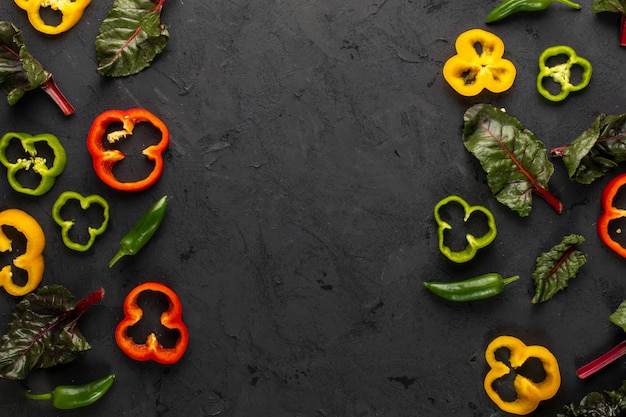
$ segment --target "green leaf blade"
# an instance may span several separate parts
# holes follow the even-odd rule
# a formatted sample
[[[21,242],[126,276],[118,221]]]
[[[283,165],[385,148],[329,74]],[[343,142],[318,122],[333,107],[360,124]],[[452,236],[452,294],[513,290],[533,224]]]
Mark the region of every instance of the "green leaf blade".
[[[556,293],[565,289],[568,285],[570,280],[576,276],[579,270],[587,262],[587,256],[576,248],[585,241],[583,236],[575,234],[571,234],[564,237],[563,240],[548,251],[540,255],[536,261],[536,268],[532,275],[535,285],[535,294],[531,303],[537,303],[544,302],[552,298]]]
[[[97,70],[101,75],[116,77],[126,76],[135,74],[150,66],[155,57],[163,51],[169,40],[169,33],[166,27],[160,22],[161,7],[165,1],[161,0],[156,4],[149,0],[115,0],[112,8],[100,27],[95,43],[98,66]]]
[[[626,114],[611,116],[601,113],[589,127],[570,144],[562,147],[553,149],[551,153],[556,156],[562,156],[563,162],[567,169],[570,178],[582,184],[589,184],[602,176],[626,160]]]
[[[77,327],[75,313],[76,301],[72,294],[62,286],[53,285],[40,288],[36,292],[28,294],[17,304],[9,322],[6,333],[0,339],[0,376],[7,379],[23,379],[34,369],[45,368],[73,361],[80,353],[92,348]]]
[[[22,33],[11,22],[0,21],[0,87],[7,96],[7,100],[10,106],[16,104],[24,95],[28,91],[38,88],[46,81],[49,74],[43,67],[29,52],[23,40]]]
[[[518,213],[521,217],[529,215],[532,208],[532,193],[537,192],[549,202],[559,213],[562,209],[562,204],[548,190],[548,183],[555,169],[548,159],[545,146],[528,130],[524,128],[518,120],[488,104],[478,104],[469,108],[464,115],[463,141],[465,148],[478,159],[487,176],[488,184],[495,198],[500,202]]]

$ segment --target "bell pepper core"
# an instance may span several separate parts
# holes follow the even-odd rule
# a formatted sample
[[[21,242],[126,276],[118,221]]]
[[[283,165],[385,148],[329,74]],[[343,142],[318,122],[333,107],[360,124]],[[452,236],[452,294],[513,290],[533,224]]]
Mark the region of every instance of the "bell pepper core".
[[[13,189],[21,193],[35,196],[39,196],[48,192],[54,184],[57,177],[64,171],[66,164],[66,152],[57,137],[51,134],[40,134],[32,136],[26,133],[8,132],[0,138],[0,161],[7,169],[7,178],[9,183]],[[31,169],[41,177],[39,184],[34,188],[29,188],[22,185],[17,178],[19,171]],[[6,155],[7,149],[13,139],[18,139],[25,153],[30,156],[27,158],[19,158],[15,161],[10,161]],[[45,158],[38,156],[37,143],[45,143],[50,147],[54,154],[54,160],[49,167]]]
[[[613,239],[610,233],[610,225],[611,221],[619,219],[626,218],[626,209],[620,208],[614,206],[614,199],[621,188],[626,185],[626,174],[621,174],[608,183],[603,191],[601,200],[602,208],[602,213],[597,223],[597,228],[599,236],[603,242],[611,249],[622,257],[626,258],[626,248],[621,244]],[[622,228],[618,228],[614,231],[618,234],[622,232]]]
[[[552,398],[559,390],[561,379],[557,358],[545,347],[536,345],[528,346],[518,338],[511,336],[504,335],[496,338],[488,345],[485,353],[486,361],[490,368],[484,380],[484,388],[488,396],[500,409],[511,414],[524,415],[531,413],[536,409],[541,401]],[[512,401],[504,401],[494,387],[495,381],[511,373],[515,373],[513,384],[517,398]],[[546,377],[541,381],[537,382],[530,378],[521,374],[517,371],[530,358],[540,359]],[[496,352],[502,348],[507,349],[509,353],[508,361],[504,362],[496,357]]]
[[[108,110],[99,115],[92,124],[87,139],[87,148],[92,157],[93,167],[96,173],[101,180],[112,188],[123,191],[141,191],[153,185],[161,176],[163,168],[163,153],[168,146],[170,137],[167,127],[160,119],[150,112],[141,108],[133,108],[128,110]],[[106,150],[103,145],[104,137],[109,143],[113,143],[132,134],[135,124],[146,122],[151,124],[161,132],[161,140],[156,144],[143,149],[142,154],[154,163],[154,168],[146,178],[132,182],[123,182],[118,180],[112,172],[113,166],[126,156],[117,149]],[[122,123],[122,129],[114,132],[107,133],[107,126],[117,122]]]
[[[165,285],[157,282],[146,282],[135,287],[127,296],[123,304],[124,318],[117,326],[115,332],[116,341],[121,350],[131,358],[140,361],[153,360],[162,364],[171,364],[177,362],[183,355],[188,345],[188,330],[182,319],[182,304],[176,293]],[[165,348],[159,342],[155,333],[151,333],[144,344],[137,344],[127,334],[128,328],[139,322],[143,316],[143,311],[139,306],[137,302],[139,295],[145,291],[155,291],[163,294],[169,299],[169,309],[161,314],[160,322],[165,328],[178,330],[179,336],[173,348]]]
[[[574,50],[568,46],[561,45],[550,47],[543,51],[539,58],[539,71],[536,83],[537,89],[540,94],[547,99],[556,102],[564,100],[570,93],[584,88],[590,83],[592,72],[592,67],[590,62],[586,59],[578,56]],[[560,85],[560,90],[558,94],[552,94],[543,84],[544,78],[552,78],[554,82]],[[582,76],[580,82],[576,84],[572,84],[571,79],[571,69],[578,65],[582,70]],[[552,66],[548,66],[547,62],[550,58],[563,55],[568,59],[563,63]]]
[[[91,195],[85,197],[78,193],[73,191],[66,191],[59,196],[53,205],[52,212],[53,219],[61,228],[62,239],[65,245],[70,249],[77,251],[87,251],[93,244],[96,237],[104,232],[108,226],[109,216],[109,205],[105,199],[98,195]],[[75,226],[75,220],[64,220],[61,214],[62,209],[69,200],[78,200],[81,208],[86,211],[92,204],[96,204],[102,207],[103,211],[103,219],[101,224],[97,228],[89,226],[88,228],[89,240],[85,243],[80,243],[73,241],[69,235],[70,231]]]
[[[434,209],[434,217],[438,227],[437,231],[439,248],[442,254],[453,262],[462,263],[471,260],[476,254],[479,249],[488,245],[495,239],[497,232],[494,215],[488,209],[482,206],[471,206],[462,198],[454,194],[443,199],[437,203]],[[464,208],[464,222],[467,222],[473,213],[479,212],[485,215],[489,230],[481,237],[476,237],[469,233],[466,234],[467,245],[465,249],[461,251],[453,251],[450,247],[445,244],[445,231],[452,229],[451,225],[442,219],[440,212],[441,208],[451,203],[458,203]]]
[[[481,29],[472,29],[463,33],[456,39],[455,46],[457,54],[447,60],[443,68],[443,76],[453,89],[463,96],[476,96],[484,89],[497,93],[504,92],[512,86],[516,76],[516,69],[512,62],[503,58],[504,50],[504,43],[499,37],[492,33]],[[477,50],[476,44],[480,46]]]
[[[33,27],[40,32],[51,35],[59,34],[68,30],[75,26],[81,18],[87,6],[90,4],[91,0],[14,0],[15,4],[27,12],[28,19]],[[57,25],[48,25],[41,16],[40,12],[42,8],[49,8],[53,10],[61,12],[62,16],[61,22]]]
[[[0,212],[0,252],[11,252],[13,249],[11,240],[2,229],[2,226],[10,226],[14,228],[24,236],[26,240],[26,247],[25,252],[13,259],[13,266],[23,270],[28,274],[27,282],[23,285],[17,285],[12,279],[13,274],[11,265],[7,265],[0,269],[0,286],[4,287],[9,294],[16,296],[22,296],[36,289],[43,277],[44,265],[43,251],[45,246],[45,236],[43,230],[37,221],[27,213],[18,209],[8,209]]]

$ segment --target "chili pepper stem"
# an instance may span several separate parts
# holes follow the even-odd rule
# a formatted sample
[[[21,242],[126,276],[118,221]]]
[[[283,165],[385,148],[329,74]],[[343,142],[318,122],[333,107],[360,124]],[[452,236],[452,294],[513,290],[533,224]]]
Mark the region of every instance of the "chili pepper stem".
[[[558,2],[559,2],[566,5],[576,9],[581,9],[581,8],[580,4],[567,0],[552,0]]]
[[[24,394],[26,398],[34,400],[51,400],[53,395],[52,392],[38,394],[34,394],[30,391],[32,390],[27,390]]]
[[[51,73],[49,73],[47,77],[45,82],[39,87],[50,96],[63,112],[67,116],[73,114],[75,110],[73,106],[67,99],[63,94],[55,82]]]
[[[121,247],[120,248],[116,254],[114,256],[109,263],[109,268],[111,268],[118,260],[127,255],[131,254],[130,252],[125,249],[127,248]]]
[[[503,281],[503,285],[506,285],[512,282],[516,281],[521,277],[518,275],[514,275],[516,276],[513,276],[506,278],[501,281]]]
[[[621,357],[626,354],[626,339],[612,349],[605,353],[599,357],[584,365],[577,370],[577,375],[580,379],[584,379],[594,374],[615,361]]]

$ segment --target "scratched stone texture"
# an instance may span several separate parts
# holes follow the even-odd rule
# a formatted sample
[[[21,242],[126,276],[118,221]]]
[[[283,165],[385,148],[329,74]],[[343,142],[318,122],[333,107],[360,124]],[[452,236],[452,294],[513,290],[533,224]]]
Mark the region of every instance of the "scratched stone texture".
[[[68,166],[50,193],[34,199],[14,192],[0,174],[0,208],[21,207],[39,220],[46,233],[44,284],[62,284],[79,297],[102,285],[106,298],[83,315],[79,325],[94,348],[71,364],[32,373],[25,382],[0,380],[0,415],[29,416],[128,416],[331,417],[486,416],[503,415],[484,393],[482,382],[487,369],[483,349],[498,334],[515,334],[527,343],[547,346],[559,359],[563,380],[559,394],[539,407],[536,416],[553,416],[563,404],[579,401],[588,391],[618,388],[624,375],[623,361],[585,382],[576,379],[575,368],[618,343],[624,336],[607,318],[625,297],[622,260],[603,246],[595,230],[601,192],[611,175],[585,187],[571,182],[558,159],[550,187],[566,206],[560,216],[536,195],[531,216],[522,219],[492,198],[483,170],[461,144],[463,113],[472,103],[487,102],[506,109],[550,148],[571,142],[601,113],[625,113],[623,71],[626,51],[619,47],[617,16],[595,16],[587,3],[578,12],[557,4],[542,13],[519,15],[488,27],[483,18],[499,1],[373,0],[234,0],[230,1],[168,0],[161,15],[172,36],[169,45],[147,70],[133,76],[110,80],[95,73],[94,38],[113,1],[92,1],[79,25],[61,36],[45,36],[32,29],[24,12],[8,1],[0,7],[0,16],[21,28],[28,48],[51,73],[77,111],[65,118],[42,91],[30,92],[13,108],[0,101],[0,130],[55,133],[68,153]],[[139,194],[111,190],[95,176],[84,140],[93,119],[105,109],[143,107],[161,117],[172,133],[163,175],[155,186]],[[180,294],[191,345],[180,362],[167,366],[128,359],[116,346],[112,331],[123,315],[121,304],[131,288],[146,280],[162,281]],[[476,27],[494,32],[505,42],[507,56],[519,71],[514,86],[507,93],[460,97],[448,86],[440,73],[444,62],[455,53],[454,41],[461,32]],[[432,210],[437,200],[454,193],[495,213],[498,238],[468,264],[455,265],[439,254]],[[65,248],[49,211],[59,193],[68,189],[105,196],[111,206],[111,225],[90,251],[78,254]],[[594,73],[590,86],[561,104],[547,103],[535,90],[537,58],[543,49],[556,44],[568,44],[592,62]],[[570,233],[584,234],[589,260],[568,289],[543,305],[532,305],[534,259]],[[423,280],[458,280],[488,272],[523,277],[495,299],[454,305],[424,291]],[[46,390],[59,384],[82,383],[112,371],[118,376],[109,394],[87,409],[60,413],[47,403],[24,400],[23,389]],[[138,254],[107,268],[120,240],[148,206],[163,194],[170,197],[166,218],[154,239]],[[3,293],[0,300],[0,324],[4,330],[17,299]],[[146,313],[157,328],[159,311],[146,307]],[[3,252],[3,265],[11,261]]]

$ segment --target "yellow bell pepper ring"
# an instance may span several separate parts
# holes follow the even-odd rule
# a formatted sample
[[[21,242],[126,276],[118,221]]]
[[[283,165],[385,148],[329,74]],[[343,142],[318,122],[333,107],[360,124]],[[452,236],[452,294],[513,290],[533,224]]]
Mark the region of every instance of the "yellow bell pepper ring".
[[[526,415],[534,411],[541,401],[552,398],[557,393],[561,383],[561,378],[557,359],[546,347],[535,345],[530,346],[514,336],[503,335],[496,338],[488,345],[485,355],[487,363],[490,368],[484,380],[484,389],[492,401],[502,410],[509,413],[519,415]],[[515,391],[515,398],[510,401],[503,399],[495,387],[499,379],[507,377],[510,373],[514,373],[513,387]],[[541,363],[545,375],[542,380],[534,375],[523,375],[522,366],[531,358],[538,359]],[[504,360],[499,354],[502,349],[508,351],[508,360]]]
[[[503,58],[504,52],[504,43],[499,37],[492,33],[481,29],[471,29],[459,35],[455,44],[457,54],[448,59],[444,65],[443,70],[443,77],[455,91],[464,96],[477,96],[484,88],[497,94],[506,91],[513,85],[516,75],[516,68],[512,62]]]
[[[91,0],[14,0],[16,5],[27,12],[28,19],[33,27],[40,32],[51,35],[59,34],[68,30],[75,26],[81,18],[86,8],[91,2]],[[47,7],[60,12],[62,16],[61,21],[58,25],[50,25],[45,22],[40,13],[42,8]]]
[[[13,241],[5,232],[2,226],[10,226],[23,235],[26,241],[25,250],[13,259],[13,265],[7,265],[0,269],[0,286],[4,288],[9,294],[16,296],[22,296],[36,289],[43,277],[44,265],[43,251],[45,246],[45,235],[40,225],[34,218],[24,211],[17,209],[8,209],[0,212],[0,252],[13,252]],[[13,280],[14,274],[13,266],[27,273],[27,282],[21,286]]]

